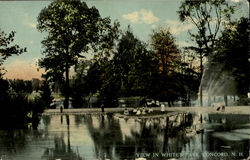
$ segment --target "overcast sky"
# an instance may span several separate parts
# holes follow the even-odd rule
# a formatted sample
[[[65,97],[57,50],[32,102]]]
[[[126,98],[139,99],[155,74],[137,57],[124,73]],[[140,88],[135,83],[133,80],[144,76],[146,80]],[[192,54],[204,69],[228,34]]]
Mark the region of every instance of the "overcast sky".
[[[110,17],[113,21],[117,19],[121,25],[121,29],[126,29],[128,25],[130,25],[135,35],[141,40],[145,42],[149,42],[149,36],[152,32],[152,30],[161,27],[169,26],[179,45],[180,46],[184,46],[188,44],[189,37],[188,39],[187,31],[195,28],[190,24],[183,24],[179,22],[176,12],[180,4],[180,0],[88,0],[86,2],[89,7],[94,6],[98,9],[102,17]],[[51,1],[0,1],[0,27],[6,34],[16,30],[15,43],[23,47],[27,47],[27,52],[19,56],[13,56],[6,60],[4,64],[5,69],[8,71],[5,77],[10,78],[30,79],[35,78],[40,78],[42,70],[37,71],[36,61],[42,57],[41,52],[41,41],[43,38],[43,34],[37,31],[36,27],[37,21],[37,16],[44,7],[51,3]],[[246,0],[229,0],[242,5],[238,11],[238,17],[248,15],[248,5]]]

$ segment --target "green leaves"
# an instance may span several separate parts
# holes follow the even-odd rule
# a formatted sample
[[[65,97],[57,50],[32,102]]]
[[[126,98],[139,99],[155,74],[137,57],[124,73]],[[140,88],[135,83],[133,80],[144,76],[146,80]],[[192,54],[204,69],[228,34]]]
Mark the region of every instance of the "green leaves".
[[[69,71],[70,67],[75,66],[79,60],[85,57],[84,54],[87,54],[90,50],[101,54],[106,53],[113,47],[114,41],[118,36],[118,31],[119,23],[115,22],[112,27],[110,18],[101,18],[98,10],[94,7],[89,8],[85,2],[79,0],[67,1],[56,0],[52,2],[49,6],[43,9],[40,13],[38,17],[38,25],[37,29],[42,32],[47,32],[48,35],[42,42],[44,50],[43,51],[45,58],[41,59],[39,63],[41,67],[45,68],[47,72],[47,78],[53,81],[60,80],[64,80],[64,72],[65,74],[65,86],[66,90],[65,95],[65,99],[69,99]]]
[[[13,55],[19,55],[27,51],[27,49],[25,48],[20,48],[19,45],[13,44],[14,38],[16,32],[13,31],[9,34],[8,35],[2,31],[1,32],[1,28],[0,31],[0,79],[3,74],[4,69],[1,67],[4,61],[9,57]]]
[[[226,21],[230,20],[231,15],[234,13],[235,6],[230,6],[227,1],[223,0],[207,0],[203,1],[183,1],[177,12],[179,15],[179,19],[183,22],[189,22],[193,23],[196,27],[197,31],[191,35],[191,37],[195,37],[192,35],[197,35],[199,36],[199,40],[192,39],[195,40],[193,41],[199,42],[198,46],[202,45],[201,47],[205,48],[207,50],[203,50],[205,51],[207,56],[211,53],[212,53],[215,43],[215,42],[218,37],[219,33],[221,30],[222,22],[226,20]]]
[[[152,48],[154,51],[159,62],[159,66],[160,72],[168,73],[170,70],[174,70],[177,61],[180,56],[179,51],[175,42],[175,39],[170,32],[168,28],[161,28],[158,30],[154,30],[152,35],[151,36],[151,44]]]

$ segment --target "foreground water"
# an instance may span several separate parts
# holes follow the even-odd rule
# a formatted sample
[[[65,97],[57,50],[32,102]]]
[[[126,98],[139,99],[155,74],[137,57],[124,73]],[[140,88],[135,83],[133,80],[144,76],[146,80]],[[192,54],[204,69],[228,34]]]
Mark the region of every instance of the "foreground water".
[[[200,122],[200,115],[192,115],[192,126],[204,128],[204,132],[199,134],[191,132],[187,134],[179,131],[175,130],[170,133],[166,128],[166,118],[131,119],[115,118],[111,115],[101,115],[97,114],[93,115],[87,115],[44,115],[37,130],[28,129],[26,130],[0,130],[0,160],[37,160],[41,159],[48,160],[84,160],[107,159],[117,160],[120,159],[135,159],[141,157],[149,159],[169,159],[173,158],[187,160],[224,160],[245,159],[249,156],[250,134],[249,115],[220,115],[218,114],[202,115],[202,125]]]

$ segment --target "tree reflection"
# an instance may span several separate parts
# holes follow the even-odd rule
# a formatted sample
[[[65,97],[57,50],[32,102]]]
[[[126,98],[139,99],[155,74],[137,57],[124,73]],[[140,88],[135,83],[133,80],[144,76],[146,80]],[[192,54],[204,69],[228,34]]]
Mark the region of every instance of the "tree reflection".
[[[27,131],[21,130],[6,130],[5,132],[1,132],[0,141],[0,149],[3,154],[3,152],[16,153],[17,149],[18,151],[22,151],[25,147],[27,142]]]
[[[11,130],[1,130],[0,133],[0,153],[3,154],[3,153],[10,154],[20,153],[26,149],[26,145],[27,147],[30,143],[35,142],[42,139],[43,136],[44,138],[44,132],[35,130],[27,129],[13,129]]]
[[[67,144],[65,143],[64,138],[64,133],[60,133],[62,134],[59,136],[56,135],[54,138],[54,148],[46,148],[46,149],[43,156],[42,157],[43,159],[52,160],[58,159],[63,160],[83,160],[83,159],[79,154],[77,149],[76,153],[71,147],[70,140],[70,127],[69,129],[70,122],[69,115],[65,115],[66,119],[67,129]],[[62,121],[62,115],[61,117],[61,123]]]
[[[168,135],[169,131],[167,127],[167,123],[166,118],[142,119],[117,119],[112,117],[112,115],[84,115],[83,117],[89,131],[91,137],[94,142],[95,148],[95,153],[97,158],[102,159],[108,158],[111,159],[134,159],[137,154],[144,153],[161,153],[169,152],[174,153],[180,153],[184,145],[188,143],[188,139],[184,135],[180,135],[176,129],[175,136],[171,135],[172,136]]]
[[[51,120],[51,116],[49,115],[43,115],[41,119],[45,126],[48,126],[50,124]]]
[[[52,148],[46,148],[46,149],[43,156],[42,155],[42,159],[53,160],[57,159],[66,160],[83,160],[82,156],[81,158],[78,152],[79,151],[75,152],[70,148],[70,145],[65,143],[63,137],[65,136],[63,135],[59,136],[61,137],[54,137],[54,147]]]

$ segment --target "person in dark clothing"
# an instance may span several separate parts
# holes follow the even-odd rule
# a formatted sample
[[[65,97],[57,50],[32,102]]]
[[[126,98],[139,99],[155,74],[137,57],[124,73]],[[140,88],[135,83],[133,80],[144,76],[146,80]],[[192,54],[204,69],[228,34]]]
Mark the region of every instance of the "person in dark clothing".
[[[60,109],[60,113],[63,113],[63,106],[61,106]]]

